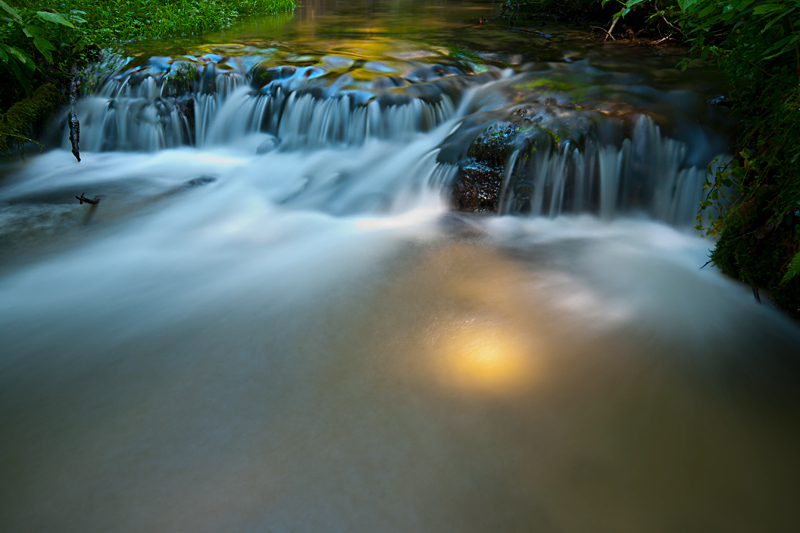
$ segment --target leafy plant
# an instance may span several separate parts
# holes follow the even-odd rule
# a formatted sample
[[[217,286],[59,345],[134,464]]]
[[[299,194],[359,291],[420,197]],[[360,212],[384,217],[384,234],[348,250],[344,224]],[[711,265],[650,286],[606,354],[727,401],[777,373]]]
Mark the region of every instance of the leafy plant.
[[[21,12],[16,9],[3,0],[0,0],[0,8],[7,15],[1,18],[7,23],[5,30],[0,36],[0,61],[14,76],[17,81],[24,89],[26,94],[30,92],[32,80],[37,71],[37,64],[33,56],[34,50],[39,52],[48,63],[53,63],[53,52],[58,49],[51,41],[51,36],[58,36],[51,26],[60,26],[75,30],[76,26],[65,16],[52,10],[46,11],[35,11],[26,9]],[[73,21],[77,23],[86,22],[79,17],[72,16]],[[16,45],[9,44],[12,42],[20,43]]]
[[[786,272],[781,281],[781,284],[785,284],[799,274],[800,274],[800,252],[798,252],[793,258],[790,262]]]

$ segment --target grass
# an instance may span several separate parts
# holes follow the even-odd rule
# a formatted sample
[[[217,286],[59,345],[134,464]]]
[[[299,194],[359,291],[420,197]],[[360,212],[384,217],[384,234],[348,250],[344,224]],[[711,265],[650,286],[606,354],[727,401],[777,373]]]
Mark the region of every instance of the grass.
[[[100,50],[134,40],[200,34],[228,26],[239,17],[260,14],[274,14],[294,9],[296,0],[0,0],[0,74],[3,80],[0,87],[0,150],[8,150],[10,146],[28,141],[28,123],[20,124],[23,114],[31,123],[43,120],[52,106],[35,106],[38,88],[48,85],[58,89],[65,101],[72,70],[97,58]],[[12,109],[27,111],[9,115]]]

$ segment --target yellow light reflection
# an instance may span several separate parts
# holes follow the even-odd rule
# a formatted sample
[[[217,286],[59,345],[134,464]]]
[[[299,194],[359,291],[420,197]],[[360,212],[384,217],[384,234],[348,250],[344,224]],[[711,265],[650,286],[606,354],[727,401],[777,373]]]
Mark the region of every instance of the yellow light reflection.
[[[443,380],[452,385],[473,390],[501,392],[526,386],[532,384],[538,375],[536,361],[530,345],[510,328],[488,324],[473,325],[467,324],[446,335],[439,350],[443,364],[440,373]]]

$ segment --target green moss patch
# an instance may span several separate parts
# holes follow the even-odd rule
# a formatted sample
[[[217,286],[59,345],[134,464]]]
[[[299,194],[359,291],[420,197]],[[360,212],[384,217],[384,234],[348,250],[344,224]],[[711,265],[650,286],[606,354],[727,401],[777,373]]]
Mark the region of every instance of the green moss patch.
[[[28,132],[29,126],[47,118],[65,101],[65,97],[57,87],[51,84],[45,84],[36,89],[30,96],[14,104],[0,119],[0,151],[9,151],[14,145],[29,141]]]

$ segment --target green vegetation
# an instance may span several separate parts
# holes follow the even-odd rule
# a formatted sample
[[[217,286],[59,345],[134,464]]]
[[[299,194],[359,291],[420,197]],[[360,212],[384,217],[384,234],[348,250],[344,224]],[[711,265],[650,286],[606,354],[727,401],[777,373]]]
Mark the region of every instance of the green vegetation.
[[[800,32],[800,1],[788,0],[582,0],[573,3],[560,0],[508,0],[507,13],[545,13],[556,17],[579,12],[602,22],[607,39],[636,38],[652,43],[666,40],[691,45],[694,58],[713,63],[726,75],[729,85],[726,96],[741,124],[732,151],[736,156],[728,165],[710,173],[706,185],[707,197],[699,207],[698,228],[716,237],[718,242],[710,257],[724,272],[754,286],[768,289],[775,302],[793,316],[800,317]]]
[[[107,0],[103,1],[79,0],[0,0],[0,73],[5,81],[0,86],[0,111],[5,112],[0,121],[0,150],[7,150],[10,144],[27,140],[27,125],[49,115],[51,98],[46,99],[48,105],[44,105],[41,98],[34,98],[39,87],[50,86],[59,90],[63,102],[69,85],[71,67],[82,65],[96,58],[101,48],[137,39],[196,34],[224,27],[238,17],[260,13],[270,14],[294,9],[295,0]],[[11,110],[22,103],[26,113],[12,115]],[[20,122],[22,116],[30,122]]]
[[[730,97],[741,120],[734,160],[709,180],[709,201],[722,194],[726,186],[734,186],[738,197],[735,205],[718,217],[710,216],[713,234],[718,234],[718,244],[711,257],[723,271],[755,286],[767,288],[775,302],[794,316],[800,316],[800,277],[796,277],[800,253],[800,52],[798,48],[800,35],[794,30],[800,14],[800,2],[777,0],[768,3],[746,0],[731,3],[706,0],[681,0],[681,7],[685,12],[684,29],[702,58],[714,59],[730,81]]]

